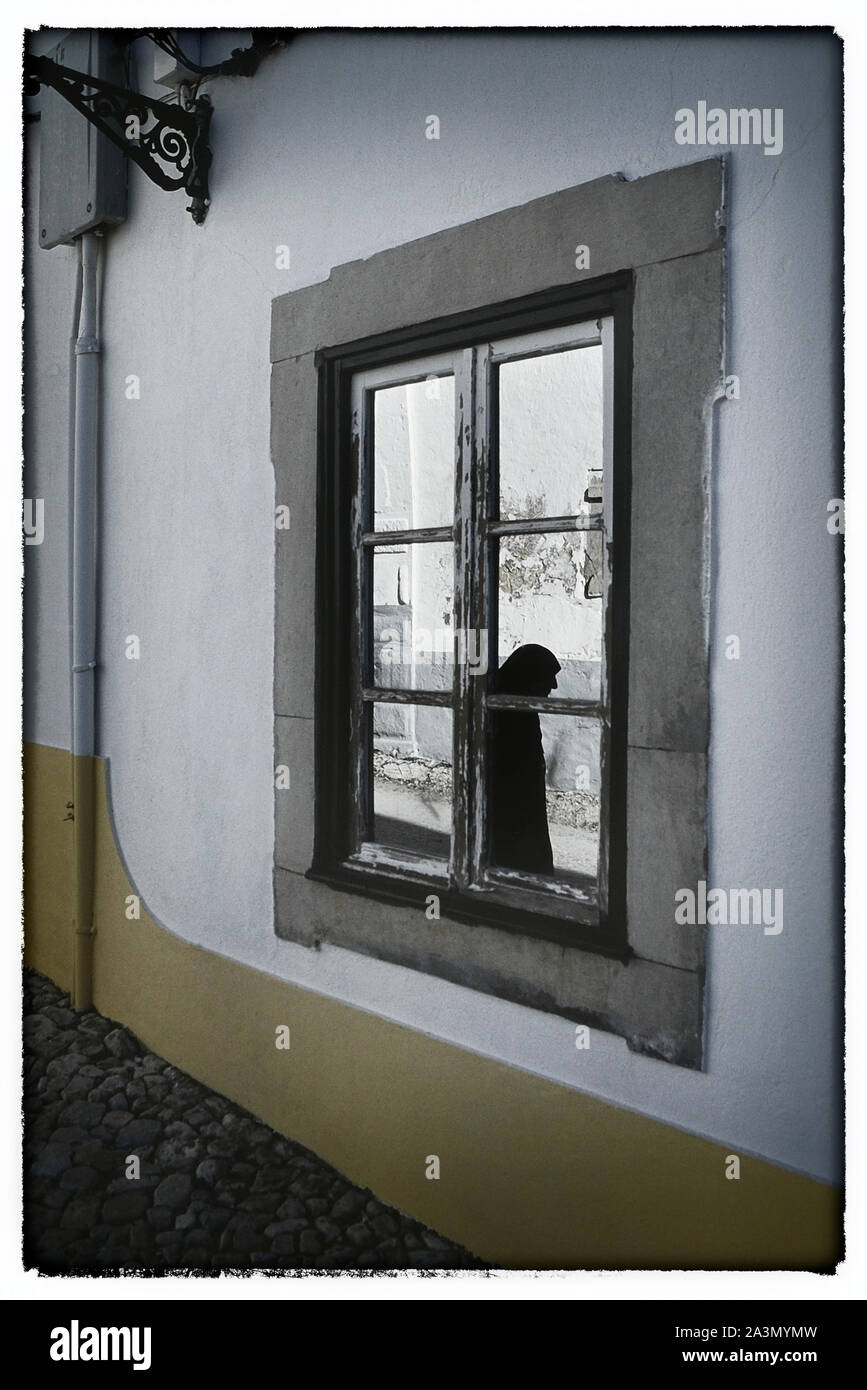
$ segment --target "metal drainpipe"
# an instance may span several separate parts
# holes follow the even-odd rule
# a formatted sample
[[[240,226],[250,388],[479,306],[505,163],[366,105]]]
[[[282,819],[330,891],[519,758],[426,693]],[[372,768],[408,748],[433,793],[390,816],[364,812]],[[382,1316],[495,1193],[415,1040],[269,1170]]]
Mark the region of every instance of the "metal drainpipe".
[[[91,1006],[93,994],[92,972],[95,839],[95,806],[94,799],[97,535],[99,424],[99,283],[101,267],[100,238],[91,231],[80,238],[81,297],[75,344],[71,614],[73,791],[76,888],[72,1004],[81,1011]]]

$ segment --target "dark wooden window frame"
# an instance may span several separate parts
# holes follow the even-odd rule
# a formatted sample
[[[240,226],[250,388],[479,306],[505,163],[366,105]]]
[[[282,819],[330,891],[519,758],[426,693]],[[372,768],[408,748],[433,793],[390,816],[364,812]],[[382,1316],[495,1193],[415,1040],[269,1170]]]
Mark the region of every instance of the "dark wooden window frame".
[[[628,694],[631,369],[633,274],[623,272],[558,287],[492,306],[320,350],[315,357],[319,378],[319,404],[317,508],[316,649],[315,831],[313,864],[307,875],[341,889],[422,908],[431,892],[438,896],[441,914],[629,959],[625,914],[626,854],[626,723]],[[611,531],[616,539],[603,636],[609,679],[608,709],[600,713],[606,730],[600,839],[608,898],[589,911],[570,898],[565,912],[527,904],[546,902],[528,876],[499,873],[497,889],[462,888],[443,876],[414,870],[397,856],[381,855],[369,863],[353,853],[359,793],[357,731],[362,676],[354,659],[353,622],[369,524],[354,506],[361,490],[361,451],[351,429],[351,385],[355,373],[448,351],[473,348],[486,341],[556,329],[602,317],[613,319]],[[468,784],[466,702],[458,693],[446,702],[455,710],[455,795],[464,796]],[[481,604],[490,612],[490,597],[475,598],[474,622],[455,621],[456,627],[483,627]],[[487,474],[488,462],[477,448],[470,463],[475,486]],[[545,700],[536,707],[556,714],[557,700]],[[455,830],[465,830],[468,814],[465,807]],[[407,698],[420,703],[435,702],[414,692]],[[484,532],[480,502],[473,508]],[[484,699],[478,682],[474,700]]]

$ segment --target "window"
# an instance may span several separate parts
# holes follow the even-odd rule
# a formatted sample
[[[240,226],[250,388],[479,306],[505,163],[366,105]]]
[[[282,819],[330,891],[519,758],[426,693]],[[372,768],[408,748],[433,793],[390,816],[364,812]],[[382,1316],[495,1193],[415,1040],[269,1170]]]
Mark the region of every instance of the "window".
[[[683,1066],[701,1066],[705,939],[674,921],[675,893],[707,878],[708,629],[713,402],[724,394],[724,163],[712,158],[636,180],[599,179],[335,268],[328,279],[276,298],[272,318],[272,445],[278,506],[292,524],[276,528],[275,765],[291,768],[275,789],[275,925],[278,936],[307,945],[327,942],[619,1034],[635,1049]],[[533,644],[554,654],[557,688],[512,679],[511,651]],[[532,799],[546,825],[528,845],[507,809]],[[577,243],[590,248],[591,271],[575,265]],[[548,787],[538,786],[542,755]]]
[[[346,797],[335,786],[333,806],[346,828],[337,859],[332,821],[320,827],[318,871],[360,888],[417,901],[434,893],[440,910],[527,925],[558,938],[584,930],[618,948],[623,935],[609,919],[611,801],[622,743],[612,726],[615,435],[626,475],[625,442],[614,421],[615,309],[627,340],[630,288],[626,283],[561,295],[520,311],[497,309],[466,327],[462,342],[448,350],[379,362],[387,342],[338,354],[349,374],[349,409],[340,422],[344,448],[324,462],[330,474],[350,460],[341,512],[349,588],[348,621],[335,636],[334,667],[347,691],[347,706],[329,741],[332,749],[348,731]],[[500,329],[516,320],[534,323],[532,331],[502,335]],[[436,326],[419,336],[419,348],[434,346],[442,334]],[[535,322],[578,314],[573,321],[551,328]]]

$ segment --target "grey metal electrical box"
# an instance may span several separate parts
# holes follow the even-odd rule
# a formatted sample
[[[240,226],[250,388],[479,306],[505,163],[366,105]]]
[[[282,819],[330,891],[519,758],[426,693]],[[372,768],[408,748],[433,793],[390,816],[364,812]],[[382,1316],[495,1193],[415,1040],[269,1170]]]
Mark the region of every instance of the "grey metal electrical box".
[[[127,218],[127,160],[122,151],[97,130],[71,103],[44,83],[40,90],[40,152],[39,245],[46,249],[68,241],[102,224],[118,224]],[[78,30],[70,32],[49,56],[63,66],[125,86],[124,49],[114,37],[97,31]]]

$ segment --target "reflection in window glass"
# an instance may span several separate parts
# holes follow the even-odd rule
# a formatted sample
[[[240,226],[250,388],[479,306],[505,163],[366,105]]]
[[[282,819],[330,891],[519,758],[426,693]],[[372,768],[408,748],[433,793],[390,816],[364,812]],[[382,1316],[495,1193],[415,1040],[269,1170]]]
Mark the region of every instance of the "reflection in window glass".
[[[601,585],[597,596],[587,596],[587,582],[601,562],[601,533],[572,531],[535,535],[504,536],[499,539],[499,662],[500,666],[515,649],[529,642],[543,645],[555,654],[563,670],[557,677],[557,697],[599,699],[603,636]]]
[[[452,544],[433,542],[375,547],[373,562],[374,627],[373,636],[374,682],[381,687],[433,690],[451,689],[453,676],[454,636],[452,620],[454,553]]]
[[[373,838],[377,843],[446,861],[450,858],[452,821],[452,710],[425,706],[376,703],[373,710]]]
[[[546,768],[546,800],[555,876],[568,881],[583,877],[596,878],[598,867],[600,790],[600,726],[598,722],[577,717],[543,715],[540,720]]]
[[[595,478],[601,479],[603,461],[603,349],[596,345],[504,363],[499,366],[499,437],[500,517],[505,520],[586,514],[591,510],[590,500],[585,494]]]
[[[403,530],[452,525],[454,508],[455,435],[454,382],[453,377],[434,377],[421,382],[379,389],[375,393],[374,434],[374,530]]]
[[[488,788],[488,820],[491,843],[491,862],[497,866],[548,876],[586,887],[595,881],[598,869],[600,777],[600,724],[596,721],[524,711],[491,710],[489,717],[491,731]]]

